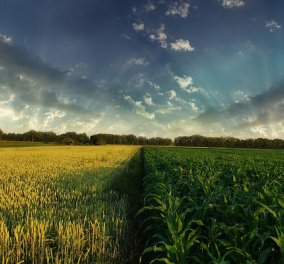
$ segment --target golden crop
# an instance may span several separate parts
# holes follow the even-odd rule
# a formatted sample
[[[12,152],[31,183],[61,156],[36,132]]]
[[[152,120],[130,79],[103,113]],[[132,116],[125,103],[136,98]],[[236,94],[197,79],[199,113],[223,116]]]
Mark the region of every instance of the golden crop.
[[[127,166],[127,161],[138,151],[138,147],[115,146],[85,147],[46,147],[24,148],[6,148],[0,149],[0,263],[16,263],[115,263],[121,260],[124,243],[127,233],[127,198],[112,190],[113,178]]]

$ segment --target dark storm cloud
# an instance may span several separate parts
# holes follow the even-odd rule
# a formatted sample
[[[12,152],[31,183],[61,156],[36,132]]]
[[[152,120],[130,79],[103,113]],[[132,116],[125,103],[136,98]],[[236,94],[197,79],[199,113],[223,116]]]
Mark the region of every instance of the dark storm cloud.
[[[274,121],[283,120],[284,118],[283,114],[284,86],[284,79],[274,86],[267,90],[261,94],[249,98],[248,102],[235,103],[224,109],[209,109],[197,117],[195,120],[198,123],[204,124],[221,123],[227,120],[231,120],[235,118],[239,118],[250,117],[255,115],[258,117],[252,122],[245,122],[237,126],[238,129],[255,125],[262,123]]]
[[[37,57],[28,52],[26,49],[10,44],[0,41],[0,58],[1,64],[5,67],[10,71],[11,70],[18,73],[23,72],[41,79],[49,83],[55,83],[63,81],[65,73],[51,67],[45,64]]]
[[[32,54],[25,49],[0,41],[0,61],[2,69],[0,72],[1,85],[7,87],[15,96],[18,102],[50,108],[57,108],[66,111],[83,115],[87,115],[92,113],[91,109],[89,110],[77,104],[61,101],[60,98],[67,96],[67,97],[82,96],[91,99],[93,96],[97,99],[101,98],[98,86],[87,80],[82,80],[68,76],[67,71],[61,71],[44,63],[37,57]]]
[[[264,112],[258,113],[255,118],[250,121],[241,122],[241,123],[231,128],[232,129],[236,131],[237,130],[241,130],[252,127],[260,125],[266,125],[275,122],[283,121],[284,119],[283,115],[284,111],[284,103],[283,101],[281,102],[280,100],[280,102],[274,105],[270,105],[272,106]]]

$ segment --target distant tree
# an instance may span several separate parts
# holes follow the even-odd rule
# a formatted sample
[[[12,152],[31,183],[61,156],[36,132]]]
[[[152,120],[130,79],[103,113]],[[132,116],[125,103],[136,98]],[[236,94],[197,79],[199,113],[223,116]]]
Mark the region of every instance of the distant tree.
[[[63,138],[62,137],[61,143],[65,144],[66,145],[75,145],[76,143],[76,141],[72,138],[68,136],[67,136]]]
[[[280,139],[269,140],[265,138],[249,139],[245,139],[243,140],[232,137],[206,137],[198,135],[195,135],[187,137],[185,136],[179,137],[174,138],[174,145],[179,146],[187,146],[210,147],[215,147],[238,148],[273,148],[284,149],[284,140]]]
[[[90,143],[94,145],[105,145],[107,143],[102,134],[97,134],[99,135],[94,135],[90,137]]]
[[[36,141],[40,141],[39,138],[40,138],[39,133],[34,130],[31,130],[23,134],[23,140],[26,141],[34,142]]]
[[[131,134],[130,135],[126,135],[127,144],[133,145],[137,144],[137,139],[135,135]]]
[[[89,144],[90,141],[89,138],[86,133],[77,134],[76,132],[68,132],[63,134],[62,134],[58,136],[58,141],[61,142],[65,141],[67,137],[68,138],[71,138],[73,140],[73,144],[77,145],[80,144]]]
[[[0,128],[0,139],[1,141],[4,134],[2,130]]]
[[[80,144],[89,144],[90,142],[90,140],[86,133],[80,133],[82,134],[78,134],[77,138]]]

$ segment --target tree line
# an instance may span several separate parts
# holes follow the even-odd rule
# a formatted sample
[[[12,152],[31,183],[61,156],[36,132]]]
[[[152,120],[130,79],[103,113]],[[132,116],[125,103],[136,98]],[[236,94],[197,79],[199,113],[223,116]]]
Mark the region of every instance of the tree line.
[[[4,133],[0,128],[0,140],[11,141],[22,141],[35,142],[56,143],[70,145],[83,145],[87,144],[96,145],[115,144],[136,145],[158,145],[165,146],[173,144],[172,140],[168,138],[155,137],[151,138],[141,137],[137,137],[131,134],[129,135],[102,134],[98,134],[88,137],[86,133],[69,132],[62,134],[58,135],[53,132],[46,132],[31,130],[22,134],[20,133]]]
[[[96,134],[89,137],[84,133],[69,132],[58,135],[53,132],[46,132],[31,130],[22,134],[20,133],[4,133],[0,128],[0,140],[11,141],[22,141],[37,142],[56,143],[70,145],[83,145],[87,144],[92,145],[117,144],[130,145],[146,145],[169,146],[207,147],[245,148],[263,148],[284,149],[284,140],[280,139],[269,139],[265,138],[247,139],[240,139],[232,137],[208,137],[200,135],[184,136],[176,137],[173,141],[169,138],[154,137],[150,138],[139,136],[138,137],[132,134],[128,135],[104,134]]]
[[[207,137],[199,135],[194,135],[192,136],[184,136],[178,137],[174,139],[174,145],[177,146],[201,147],[215,147],[238,148],[263,148],[280,149],[284,149],[284,140],[280,139],[274,139],[260,138],[252,139],[254,138],[244,139],[240,139],[232,137]]]

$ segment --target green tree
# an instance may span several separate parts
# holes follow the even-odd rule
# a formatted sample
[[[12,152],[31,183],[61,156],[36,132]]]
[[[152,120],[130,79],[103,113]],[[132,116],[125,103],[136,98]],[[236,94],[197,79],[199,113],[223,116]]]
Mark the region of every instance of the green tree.
[[[0,128],[0,140],[2,140],[3,134],[4,134],[2,130]]]

